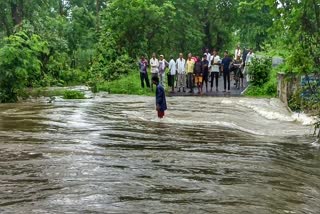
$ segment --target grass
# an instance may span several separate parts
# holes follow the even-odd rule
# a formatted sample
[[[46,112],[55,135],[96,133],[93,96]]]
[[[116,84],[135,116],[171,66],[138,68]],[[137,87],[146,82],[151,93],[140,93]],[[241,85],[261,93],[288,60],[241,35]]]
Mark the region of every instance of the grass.
[[[37,98],[42,97],[50,97],[59,96],[64,98],[65,99],[85,99],[85,94],[82,92],[73,90],[59,89],[49,90],[46,88],[36,88],[32,89],[27,89],[26,93],[24,97],[25,98],[29,97],[29,96]]]
[[[154,92],[151,91],[151,89],[146,87],[144,88],[141,87],[140,76],[139,71],[133,71],[128,74],[129,75],[123,76],[119,79],[112,81],[107,81],[100,83],[97,84],[97,91],[105,91],[110,93],[111,94],[124,94],[137,95],[154,96]],[[149,81],[151,77],[149,73]]]
[[[85,94],[83,92],[72,90],[66,90],[63,95],[63,98],[66,99],[85,99]]]
[[[33,89],[27,89],[27,94],[32,97],[47,97],[60,96],[64,96],[65,91],[66,91],[65,89],[61,89],[49,90],[46,88],[35,88]]]
[[[272,69],[270,75],[270,79],[265,83],[261,86],[257,86],[249,85],[248,89],[246,90],[245,95],[251,97],[270,98],[276,97],[277,95],[277,71],[276,69]]]

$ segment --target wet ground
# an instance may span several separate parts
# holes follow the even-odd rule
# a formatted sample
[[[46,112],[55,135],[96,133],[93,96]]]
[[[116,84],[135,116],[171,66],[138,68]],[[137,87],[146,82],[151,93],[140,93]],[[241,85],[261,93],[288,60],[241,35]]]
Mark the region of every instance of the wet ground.
[[[290,114],[278,100],[237,98],[179,97],[168,98],[169,109],[166,118],[161,121],[155,117],[153,97],[124,96],[106,95],[87,100],[75,101],[66,101],[58,99],[52,104],[36,102],[0,105],[0,213],[163,213],[231,213],[262,214],[293,213],[318,214],[320,210],[320,151],[310,145],[314,140],[311,127],[302,125],[306,118]]]

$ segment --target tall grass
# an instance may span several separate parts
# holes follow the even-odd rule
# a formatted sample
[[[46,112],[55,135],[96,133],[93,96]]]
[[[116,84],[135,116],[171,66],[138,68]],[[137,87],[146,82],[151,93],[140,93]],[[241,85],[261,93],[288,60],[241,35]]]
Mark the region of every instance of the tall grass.
[[[97,84],[97,91],[105,91],[110,93],[111,94],[123,94],[140,95],[153,96],[154,94],[155,93],[151,91],[151,89],[146,87],[145,85],[145,88],[141,88],[140,75],[139,71],[134,70],[128,73],[130,74],[121,76],[119,79],[111,81],[107,81],[100,83]],[[149,80],[151,79],[151,75],[149,73]]]

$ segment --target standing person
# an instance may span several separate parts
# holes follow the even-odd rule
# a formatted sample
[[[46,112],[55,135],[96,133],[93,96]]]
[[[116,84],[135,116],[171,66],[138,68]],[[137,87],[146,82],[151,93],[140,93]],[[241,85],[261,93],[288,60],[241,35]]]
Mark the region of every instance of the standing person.
[[[163,55],[160,55],[159,66],[158,70],[159,72],[160,85],[161,83],[163,87],[164,86],[165,76],[165,70],[168,65],[168,62],[165,60]]]
[[[186,68],[187,76],[188,85],[190,89],[189,93],[193,93],[193,78],[194,66],[195,62],[192,58],[192,54],[190,53],[189,52],[188,57],[186,64]]]
[[[151,77],[155,77],[156,75],[158,78],[158,74],[159,62],[157,58],[156,59],[156,54],[154,53],[153,52],[152,57],[150,60],[151,72]],[[151,88],[153,91],[153,85],[151,81]]]
[[[170,80],[167,81],[171,84],[169,86],[173,87],[172,88],[171,93],[174,93],[175,75],[176,77],[176,62],[174,60],[173,56],[169,57],[172,59],[169,62],[169,64]]]
[[[209,68],[209,64],[210,64],[208,60],[207,59],[208,56],[205,54],[203,55],[202,66],[202,78],[203,76],[202,81],[201,91],[202,93],[202,88],[205,82],[206,88],[206,92],[208,92],[208,84]]]
[[[194,66],[195,83],[196,83],[198,90],[198,94],[201,94],[202,92],[202,79],[203,75],[202,68],[202,60],[198,57],[196,57],[197,59]]]
[[[142,57],[141,55],[141,59],[138,64],[139,65],[140,73],[141,87],[144,88],[144,80],[146,83],[146,85],[149,89],[150,87],[150,82],[149,82],[147,70],[148,62],[143,55]]]
[[[178,92],[180,92],[182,86],[183,92],[185,92],[186,75],[185,72],[186,62],[184,58],[183,59],[183,54],[181,53],[180,52],[179,57],[176,61],[176,65],[178,76],[178,81],[177,79],[178,85]]]
[[[250,65],[252,64],[252,60],[254,57],[253,49],[251,48],[248,53],[246,57],[244,71],[245,76],[246,74],[246,79],[248,83],[250,80],[249,72],[250,70]]]
[[[208,68],[210,69],[211,65],[211,61],[210,63],[211,59],[211,55],[208,48],[206,48],[205,51],[204,55],[205,53],[206,55],[206,59],[208,60],[209,64]]]
[[[227,87],[227,82],[228,84],[228,90],[227,92],[230,93],[230,65],[232,61],[232,60],[228,55],[228,51],[225,51],[224,53],[224,57],[221,63],[222,64],[222,68],[224,83],[224,92],[226,92]]]
[[[214,78],[215,78],[216,91],[220,91],[218,89],[218,85],[219,79],[218,81],[219,76],[221,61],[221,59],[219,55],[218,56],[218,51],[215,49],[213,52],[211,67],[211,91],[213,90]]]
[[[153,76],[152,79],[152,83],[156,85],[156,109],[158,117],[158,118],[162,119],[164,116],[167,109],[167,107],[165,93],[163,86],[160,84],[159,83],[159,77],[155,76]]]
[[[244,77],[242,71],[242,61],[240,56],[237,56],[237,59],[232,62],[234,63],[232,63],[235,68],[234,75],[235,84],[237,89],[240,89],[240,87],[243,87],[243,79]]]
[[[236,61],[237,57],[239,57],[241,58],[241,52],[240,45],[237,45],[236,50],[235,48],[234,58]]]

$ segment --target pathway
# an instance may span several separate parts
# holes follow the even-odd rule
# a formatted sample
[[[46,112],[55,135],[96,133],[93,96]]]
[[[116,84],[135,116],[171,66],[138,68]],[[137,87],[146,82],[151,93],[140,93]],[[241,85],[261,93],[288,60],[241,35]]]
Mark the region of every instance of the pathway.
[[[244,80],[244,85],[245,87],[238,89],[235,87],[233,79],[231,75],[231,89],[229,93],[227,92],[223,92],[224,88],[223,79],[222,75],[219,79],[218,87],[219,91],[216,91],[215,86],[213,87],[213,91],[210,90],[210,82],[208,83],[208,87],[209,89],[207,93],[204,85],[203,89],[204,93],[203,92],[202,96],[214,96],[218,97],[225,96],[230,96],[234,97],[241,96],[243,91],[246,89],[247,83],[245,79]],[[189,93],[190,89],[186,89],[186,92],[178,92],[178,88],[175,88],[175,92],[173,93],[169,92],[168,95],[169,96],[199,96],[197,88],[194,88],[194,93]]]

